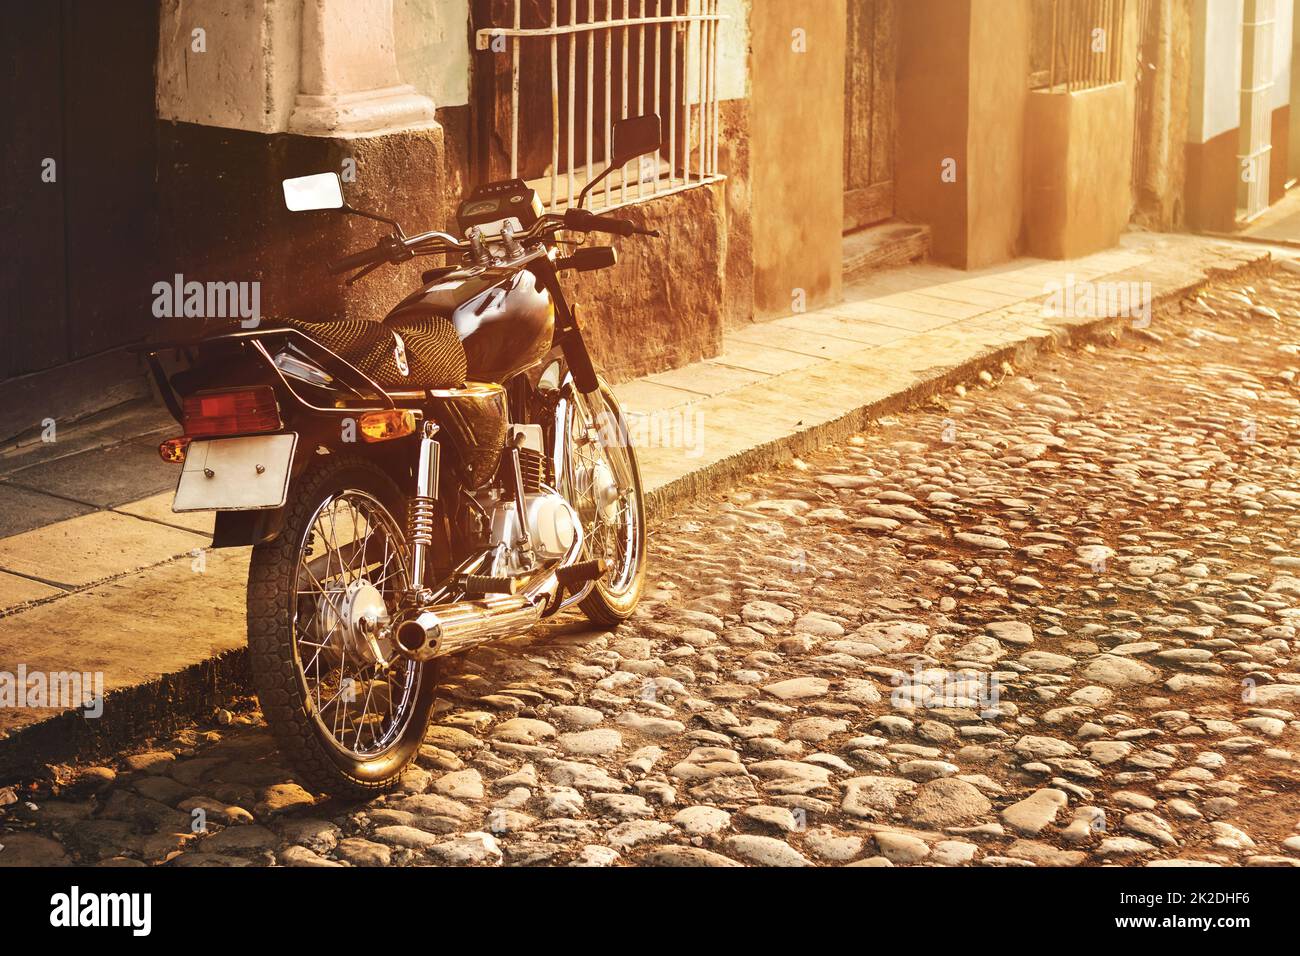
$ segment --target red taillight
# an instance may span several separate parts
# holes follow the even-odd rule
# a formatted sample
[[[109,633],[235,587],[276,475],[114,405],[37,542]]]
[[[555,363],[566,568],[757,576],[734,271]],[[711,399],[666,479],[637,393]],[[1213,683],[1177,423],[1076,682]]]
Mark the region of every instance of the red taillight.
[[[192,437],[232,435],[279,430],[282,426],[273,390],[266,385],[254,388],[216,393],[203,393],[187,397],[184,402],[185,434]]]

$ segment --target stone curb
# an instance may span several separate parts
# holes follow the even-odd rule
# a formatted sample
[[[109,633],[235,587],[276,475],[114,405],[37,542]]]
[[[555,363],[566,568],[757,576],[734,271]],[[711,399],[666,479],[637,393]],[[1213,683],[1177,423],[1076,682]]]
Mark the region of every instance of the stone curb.
[[[652,515],[671,514],[676,507],[754,473],[787,465],[792,459],[811,450],[838,443],[863,430],[872,421],[914,406],[961,384],[977,383],[980,372],[999,372],[1004,361],[1018,367],[1029,364],[1042,354],[1108,339],[1113,341],[1128,330],[1129,317],[1098,317],[1058,326],[1043,334],[1025,338],[1004,347],[992,349],[950,367],[936,366],[925,372],[925,379],[880,399],[849,410],[841,416],[751,448],[680,477],[650,493],[647,504]],[[1248,277],[1266,270],[1272,261],[1271,253],[1262,253],[1258,259],[1232,269],[1210,268],[1200,280],[1165,292],[1153,299],[1152,314],[1172,307],[1211,282]]]

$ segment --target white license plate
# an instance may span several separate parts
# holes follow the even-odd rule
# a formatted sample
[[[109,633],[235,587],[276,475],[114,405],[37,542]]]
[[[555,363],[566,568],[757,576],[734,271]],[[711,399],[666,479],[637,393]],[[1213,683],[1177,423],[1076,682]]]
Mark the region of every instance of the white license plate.
[[[297,439],[296,433],[192,441],[189,446],[178,483],[172,510],[177,513],[210,510],[250,510],[278,508],[285,504],[292,460]]]

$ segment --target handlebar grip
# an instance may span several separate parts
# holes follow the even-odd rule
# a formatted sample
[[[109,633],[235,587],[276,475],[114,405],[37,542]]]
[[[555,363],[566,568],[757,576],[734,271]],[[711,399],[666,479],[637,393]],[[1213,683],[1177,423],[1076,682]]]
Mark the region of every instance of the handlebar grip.
[[[600,232],[621,236],[630,236],[636,233],[638,227],[632,221],[610,216],[602,216],[583,209],[575,209],[566,210],[564,217],[566,227],[577,231]]]
[[[368,265],[375,262],[381,251],[377,247],[358,252],[330,262],[326,266],[330,274],[336,274],[348,271]]]

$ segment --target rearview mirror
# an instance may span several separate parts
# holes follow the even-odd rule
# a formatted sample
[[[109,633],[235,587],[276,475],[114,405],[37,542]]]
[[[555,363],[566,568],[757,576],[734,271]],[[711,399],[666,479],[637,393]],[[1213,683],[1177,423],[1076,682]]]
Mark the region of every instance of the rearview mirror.
[[[612,172],[639,157],[659,150],[663,143],[660,117],[655,113],[617,120],[612,127],[612,161],[608,167],[584,186],[578,197],[577,208],[583,208],[588,195],[595,186],[609,176]]]
[[[656,114],[648,114],[640,116],[622,119],[614,123],[612,128],[613,162],[614,166],[621,166],[640,156],[659,150],[663,142],[660,117]]]
[[[282,183],[284,197],[286,206],[289,211],[299,211],[333,209],[338,209],[344,206],[341,181],[337,173],[330,172],[286,179]]]

